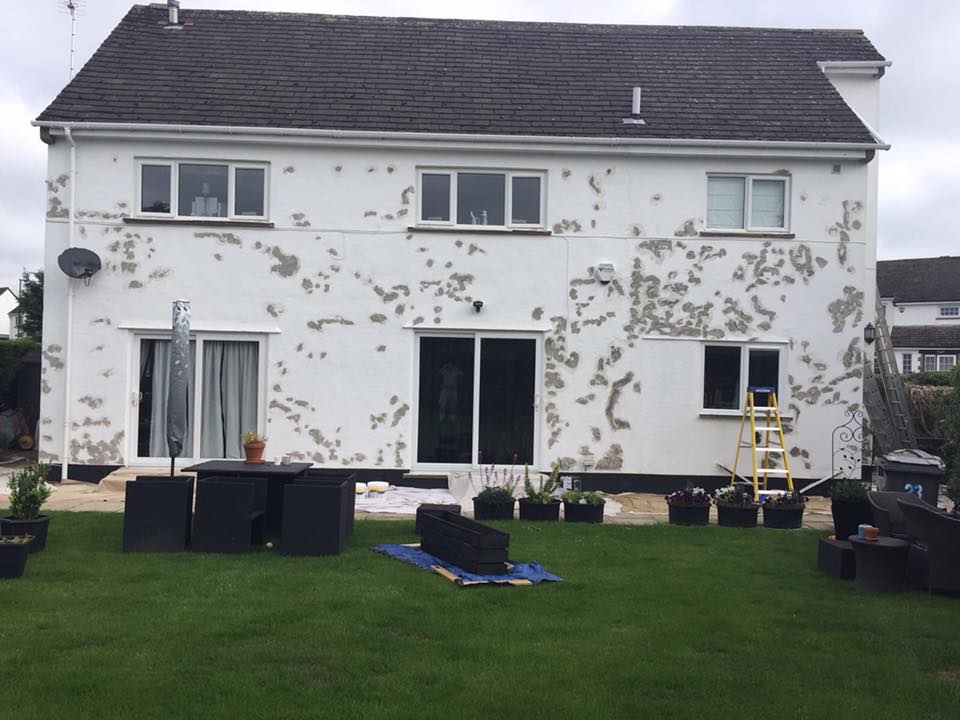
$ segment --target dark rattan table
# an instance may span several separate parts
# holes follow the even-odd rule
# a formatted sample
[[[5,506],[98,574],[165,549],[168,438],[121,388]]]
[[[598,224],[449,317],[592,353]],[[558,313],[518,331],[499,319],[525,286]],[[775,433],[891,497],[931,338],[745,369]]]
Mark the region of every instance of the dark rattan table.
[[[853,547],[856,559],[856,584],[863,589],[876,593],[893,593],[902,591],[910,543],[895,538],[881,537],[874,541],[864,539],[852,534],[848,539]]]

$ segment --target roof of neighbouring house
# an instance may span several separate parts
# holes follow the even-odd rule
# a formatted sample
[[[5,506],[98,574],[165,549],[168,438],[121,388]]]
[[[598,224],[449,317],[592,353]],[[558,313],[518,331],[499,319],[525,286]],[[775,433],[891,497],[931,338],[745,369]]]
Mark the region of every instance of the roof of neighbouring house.
[[[7,287],[0,287],[0,295],[2,295],[6,293],[10,293],[12,295],[16,298],[17,297],[15,293]]]
[[[877,286],[882,298],[891,298],[896,302],[931,302],[960,301],[960,256],[942,256],[933,258],[921,258],[881,261],[877,262]]]
[[[729,27],[604,25],[345,16],[310,14],[181,9],[182,30],[164,29],[168,12],[163,5],[133,6],[80,72],[39,117],[38,121],[162,124],[547,136],[872,143],[876,140],[817,65],[818,61],[884,61],[861,30],[814,30]],[[642,87],[642,125],[628,124],[633,86]]]
[[[949,349],[956,350],[960,349],[960,325],[946,325],[942,326],[894,326],[891,330],[891,339],[894,347],[901,348],[934,349],[941,350]]]

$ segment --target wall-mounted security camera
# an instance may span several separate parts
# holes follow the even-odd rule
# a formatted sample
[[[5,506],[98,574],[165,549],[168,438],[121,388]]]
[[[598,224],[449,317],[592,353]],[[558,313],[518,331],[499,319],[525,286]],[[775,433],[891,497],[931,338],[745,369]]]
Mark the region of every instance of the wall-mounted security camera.
[[[481,300],[476,300],[472,303],[476,312],[480,312],[483,306],[483,301]]]
[[[595,274],[599,282],[603,284],[607,284],[613,279],[614,273],[614,265],[611,263],[599,263],[595,270]]]

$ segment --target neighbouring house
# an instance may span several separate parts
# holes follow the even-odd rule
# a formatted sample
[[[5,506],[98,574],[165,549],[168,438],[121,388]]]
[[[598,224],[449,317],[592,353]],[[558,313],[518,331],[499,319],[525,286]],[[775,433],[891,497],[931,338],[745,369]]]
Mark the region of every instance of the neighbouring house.
[[[9,323],[9,325],[0,325],[0,339],[12,339],[19,336],[17,320],[16,319],[19,302],[15,293],[7,287],[0,287],[0,318],[5,318]]]
[[[134,6],[84,67],[35,122],[48,149],[46,268],[69,246],[97,252],[104,268],[87,285],[51,270],[45,282],[41,448],[44,459],[106,468],[165,462],[165,381],[172,300],[192,301],[195,364],[190,393],[192,436],[182,460],[241,456],[240,432],[256,428],[268,437],[268,458],[286,454],[322,466],[403,476],[514,462],[583,472],[593,486],[646,488],[719,478],[733,461],[745,388],[754,384],[779,387],[795,475],[820,478],[831,467],[831,430],[862,402],[863,333],[875,294],[877,151],[888,147],[877,135],[879,80],[889,64],[860,30],[630,26],[411,19],[182,9]]]
[[[919,258],[882,261],[877,262],[877,285],[898,366],[902,373],[945,371],[955,367],[960,356],[960,257],[942,256],[933,258]]]

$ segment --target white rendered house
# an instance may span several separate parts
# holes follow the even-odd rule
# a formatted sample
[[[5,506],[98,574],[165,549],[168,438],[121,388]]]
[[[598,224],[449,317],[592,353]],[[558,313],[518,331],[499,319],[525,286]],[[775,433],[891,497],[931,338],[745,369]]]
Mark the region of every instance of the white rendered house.
[[[398,476],[514,462],[581,471],[599,488],[648,488],[722,476],[717,463],[731,464],[747,384],[776,385],[789,426],[795,476],[819,477],[830,469],[830,432],[862,398],[863,330],[875,292],[877,154],[878,84],[888,63],[860,32],[570,25],[182,10],[175,24],[162,6],[136,6],[36,123],[49,147],[41,450],[47,460],[101,467],[165,462],[163,382],[172,300],[191,300],[195,338],[192,438],[183,461],[241,455],[240,432],[256,428],[268,436],[268,454]],[[100,255],[104,268],[86,285],[52,270],[67,247],[85,247]]]

